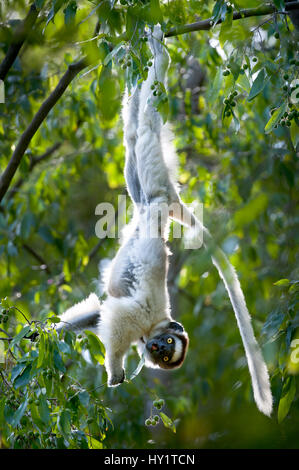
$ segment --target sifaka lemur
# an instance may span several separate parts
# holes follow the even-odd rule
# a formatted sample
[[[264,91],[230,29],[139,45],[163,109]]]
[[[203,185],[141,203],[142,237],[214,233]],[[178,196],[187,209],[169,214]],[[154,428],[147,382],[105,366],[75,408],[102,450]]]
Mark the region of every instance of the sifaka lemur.
[[[239,281],[234,269],[221,249],[215,245],[209,232],[181,200],[168,156],[163,150],[161,140],[163,128],[162,120],[153,103],[153,84],[159,82],[164,84],[169,62],[169,56],[162,42],[163,37],[160,26],[156,26],[149,36],[149,42],[154,58],[146,79],[141,86],[137,86],[131,96],[126,95],[123,114],[124,124],[124,139],[126,150],[125,177],[129,194],[134,204],[134,214],[125,238],[111,265],[106,285],[107,297],[101,304],[96,294],[91,294],[87,299],[71,308],[64,313],[57,328],[86,329],[94,329],[106,348],[105,364],[108,375],[108,386],[117,386],[125,379],[124,366],[124,357],[131,344],[137,344],[139,354],[144,356],[147,367],[159,367],[165,369],[173,369],[181,366],[186,356],[189,341],[188,336],[181,324],[172,319],[167,288],[167,277],[169,252],[166,244],[170,219],[174,219],[193,228],[199,234],[203,234],[203,245],[211,254],[212,260],[224,282],[233,307],[244,346],[251,376],[255,400],[259,409],[268,416],[272,412],[272,398],[267,368],[254,335],[250,317]],[[179,211],[167,210],[175,204],[180,207]]]

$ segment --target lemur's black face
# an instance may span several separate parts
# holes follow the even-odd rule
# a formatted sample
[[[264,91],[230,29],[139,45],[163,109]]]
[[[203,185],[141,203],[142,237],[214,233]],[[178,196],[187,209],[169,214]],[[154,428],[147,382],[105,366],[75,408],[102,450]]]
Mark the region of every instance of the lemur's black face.
[[[170,322],[167,328],[161,333],[150,339],[146,344],[147,358],[156,366],[166,369],[173,369],[181,366],[185,357],[188,345],[188,337],[183,328],[178,322]]]
[[[147,350],[150,354],[153,362],[160,364],[161,363],[170,363],[175,353],[176,347],[176,339],[174,335],[166,334],[162,334],[155,337],[147,342],[146,346]]]

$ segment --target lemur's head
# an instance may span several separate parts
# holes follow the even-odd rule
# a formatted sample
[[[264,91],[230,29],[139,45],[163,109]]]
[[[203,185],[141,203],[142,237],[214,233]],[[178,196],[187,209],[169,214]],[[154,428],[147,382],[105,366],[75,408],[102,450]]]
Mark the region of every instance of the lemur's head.
[[[179,367],[183,364],[187,351],[189,342],[189,338],[182,325],[177,322],[171,321],[166,326],[159,330],[156,335],[152,337],[147,341],[145,349],[145,355],[146,365],[150,367],[159,367],[165,369],[174,369]]]

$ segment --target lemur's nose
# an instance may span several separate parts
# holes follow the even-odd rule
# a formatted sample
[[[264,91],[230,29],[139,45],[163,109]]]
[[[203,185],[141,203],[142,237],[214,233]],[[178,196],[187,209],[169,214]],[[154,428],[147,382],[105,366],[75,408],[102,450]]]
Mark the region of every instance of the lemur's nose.
[[[151,347],[151,350],[154,351],[158,350],[158,346],[157,343],[153,343]]]

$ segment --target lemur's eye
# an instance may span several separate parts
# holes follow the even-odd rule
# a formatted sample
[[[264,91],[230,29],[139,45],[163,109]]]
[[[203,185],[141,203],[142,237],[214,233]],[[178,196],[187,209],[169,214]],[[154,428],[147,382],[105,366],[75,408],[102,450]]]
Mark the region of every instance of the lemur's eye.
[[[168,356],[164,356],[163,359],[164,362],[167,362],[169,360]]]
[[[167,340],[167,343],[171,344],[173,341],[173,340],[170,336]]]

